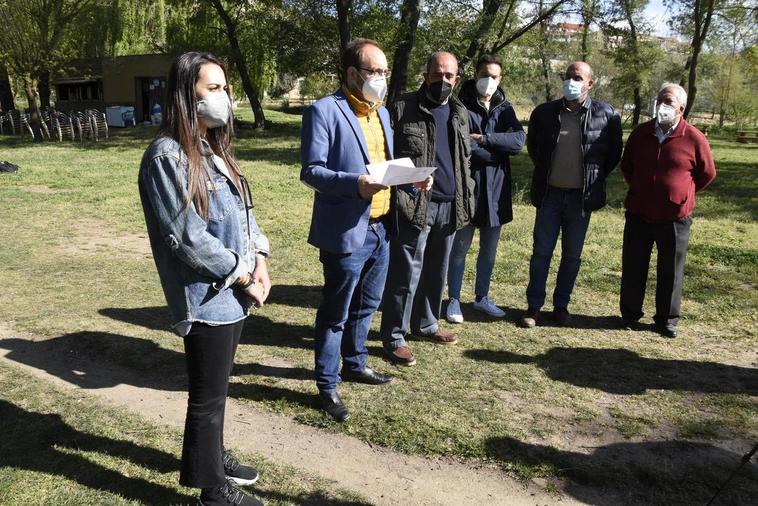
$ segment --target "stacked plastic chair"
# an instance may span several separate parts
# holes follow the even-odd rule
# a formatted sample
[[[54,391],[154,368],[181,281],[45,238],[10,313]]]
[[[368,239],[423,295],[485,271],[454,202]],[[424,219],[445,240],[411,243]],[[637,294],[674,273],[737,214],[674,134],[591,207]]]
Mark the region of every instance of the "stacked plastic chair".
[[[85,134],[90,141],[94,140],[94,129],[90,116],[82,112],[72,112],[71,117],[77,132],[78,132],[80,142],[84,142]]]
[[[54,112],[51,117],[51,122],[52,126],[51,130],[54,136],[61,142],[62,142],[64,138],[74,141],[75,139],[75,130],[73,120],[67,115],[60,112]]]
[[[106,117],[105,113],[100,111],[96,109],[87,109],[84,113],[90,116],[93,127],[94,135],[94,140],[97,141],[104,135],[105,140],[109,138],[109,131]]]

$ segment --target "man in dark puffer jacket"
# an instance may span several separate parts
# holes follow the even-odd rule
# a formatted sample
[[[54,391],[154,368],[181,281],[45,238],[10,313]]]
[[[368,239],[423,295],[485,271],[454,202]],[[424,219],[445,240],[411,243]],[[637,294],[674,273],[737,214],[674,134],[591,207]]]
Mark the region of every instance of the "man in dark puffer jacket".
[[[588,94],[594,84],[592,70],[586,62],[574,62],[567,69],[563,86],[564,98],[542,104],[535,109],[530,118],[527,136],[527,148],[534,165],[531,193],[532,203],[537,208],[533,236],[533,252],[530,263],[530,280],[526,291],[528,308],[522,320],[524,327],[535,327],[546,295],[545,287],[550,264],[559,233],[562,234],[562,255],[553,297],[553,316],[558,325],[570,324],[570,315],[567,308],[580,265],[581,254],[592,211],[602,208],[606,203],[605,178],[618,164],[622,151],[622,134],[619,114],[610,105],[590,98]]]

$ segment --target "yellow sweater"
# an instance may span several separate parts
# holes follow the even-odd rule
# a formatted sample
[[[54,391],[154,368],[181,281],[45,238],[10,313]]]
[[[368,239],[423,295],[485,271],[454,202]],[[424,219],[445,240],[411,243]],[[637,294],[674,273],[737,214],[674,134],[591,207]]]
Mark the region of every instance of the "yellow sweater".
[[[373,108],[366,102],[362,101],[356,97],[348,90],[346,86],[342,86],[342,90],[349,102],[355,114],[360,125],[365,138],[368,150],[369,159],[371,163],[377,163],[387,160],[385,137],[381,122],[378,115],[377,110],[381,104],[375,104]],[[390,189],[380,191],[372,197],[370,216],[372,218],[377,218],[388,214],[390,203]]]

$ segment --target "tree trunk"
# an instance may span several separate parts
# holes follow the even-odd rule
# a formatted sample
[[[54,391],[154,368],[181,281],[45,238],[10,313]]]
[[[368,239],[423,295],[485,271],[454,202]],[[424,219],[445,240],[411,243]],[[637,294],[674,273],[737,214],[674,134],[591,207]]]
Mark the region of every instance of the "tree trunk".
[[[236,24],[231,18],[219,0],[209,0],[222,20],[226,28],[227,37],[230,45],[231,55],[242,80],[243,88],[251,106],[254,116],[254,128],[265,128],[265,115],[260,101],[258,97],[259,93],[252,81],[249,74],[247,64],[239,44]]]
[[[340,39],[340,45],[341,53],[345,49],[351,38],[350,16],[352,8],[353,0],[337,0],[338,28]]]
[[[699,55],[701,51],[708,32],[715,7],[716,0],[695,0],[693,12],[694,32],[691,45],[692,49],[690,57],[688,60],[689,68],[687,79],[687,91],[688,95],[687,102],[683,115],[687,120],[694,104],[697,92],[697,84],[696,84]]]
[[[582,21],[583,25],[582,27],[581,50],[581,61],[587,61],[589,54],[588,41],[591,25],[594,19],[596,5],[595,4],[595,0],[582,0]]]
[[[683,115],[684,119],[688,119],[690,113],[693,107],[698,90],[697,83],[697,69],[699,61],[699,55],[702,50],[702,39],[698,38],[693,40],[692,45],[692,53],[691,58],[689,61],[690,64],[687,79],[687,103]]]
[[[583,28],[581,43],[581,61],[587,61],[588,57],[588,47],[587,43],[588,35],[588,25],[585,21]]]
[[[638,42],[637,29],[634,21],[633,14],[634,6],[627,0],[623,1],[626,20],[629,26],[629,47],[634,63],[635,68],[639,70],[642,65],[639,54],[639,46]],[[639,77],[639,72],[635,72],[633,93],[634,105],[632,121],[632,126],[638,125],[641,112],[641,100],[640,93],[641,83]]]
[[[42,142],[41,119],[39,109],[37,103],[37,97],[36,84],[30,79],[26,79],[24,83],[24,90],[28,101],[30,118],[29,122],[33,132],[34,142]]]
[[[15,109],[15,102],[13,93],[8,74],[5,65],[0,65],[0,110],[7,111]]]
[[[547,28],[547,20],[542,20],[539,24],[539,32],[540,36],[539,41],[539,55],[545,92],[545,100],[548,102],[552,100],[552,92],[550,82],[550,70],[551,72],[550,59],[546,53],[547,39],[548,35]],[[543,7],[543,2],[540,0],[539,5],[539,10],[542,11]]]
[[[401,30],[404,36],[397,49],[394,56],[392,69],[393,71],[390,83],[388,95],[386,102],[389,103],[395,100],[400,94],[404,92],[408,81],[408,70],[410,55],[415,43],[415,36],[420,16],[421,0],[404,0],[402,8],[401,21]]]
[[[466,74],[470,65],[477,56],[484,44],[486,38],[489,33],[501,7],[503,0],[485,0],[482,13],[480,16],[480,22],[476,33],[472,39],[465,54],[461,60],[459,70],[464,75]]]
[[[738,33],[736,28],[732,36],[732,49],[729,61],[728,77],[727,75],[726,85],[723,89],[720,102],[719,111],[719,128],[723,127],[726,114],[726,105],[729,99],[731,88],[731,83],[737,47],[737,39]]]
[[[50,106],[51,86],[50,85],[50,71],[44,70],[40,72],[38,84],[38,89],[40,101],[40,107],[45,108],[49,108]]]

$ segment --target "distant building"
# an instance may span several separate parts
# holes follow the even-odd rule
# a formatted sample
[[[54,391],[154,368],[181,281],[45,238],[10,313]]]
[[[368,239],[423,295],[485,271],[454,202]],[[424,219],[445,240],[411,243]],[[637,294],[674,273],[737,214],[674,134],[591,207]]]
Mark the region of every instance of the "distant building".
[[[55,108],[63,112],[78,111],[90,108],[104,111],[107,106],[134,106],[135,121],[139,123],[150,120],[152,110],[157,103],[162,109],[168,74],[175,55],[161,54],[151,54],[70,61],[64,68],[64,71],[53,80],[56,93]]]

